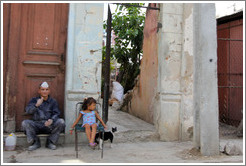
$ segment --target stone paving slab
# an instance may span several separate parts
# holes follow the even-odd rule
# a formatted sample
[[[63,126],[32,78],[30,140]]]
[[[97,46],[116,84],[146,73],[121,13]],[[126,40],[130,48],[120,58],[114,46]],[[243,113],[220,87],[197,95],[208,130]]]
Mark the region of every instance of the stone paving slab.
[[[45,148],[43,143],[42,147],[34,151],[27,151],[27,145],[19,143],[15,151],[3,151],[2,155],[3,161],[1,159],[2,165],[12,163],[50,163],[54,164],[71,163],[77,164],[96,163],[96,164],[103,163],[113,163],[117,164],[132,163],[153,163],[157,164],[164,163],[164,164],[171,163],[175,163],[179,164],[186,163],[229,163],[244,164],[244,155],[237,155],[231,156],[221,153],[217,156],[207,157],[209,156],[201,156],[200,152],[193,148],[193,144],[191,141],[181,142],[165,142],[159,141],[158,136],[155,131],[155,126],[124,112],[113,110],[115,109],[109,108],[109,122],[107,123],[108,127],[117,127],[118,131],[115,135],[114,141],[111,148],[109,141],[104,143],[103,159],[101,156],[101,150],[91,150],[87,143],[83,142],[79,143],[79,157],[76,158],[75,148],[74,144],[66,144],[62,143],[58,144],[57,150],[52,150]],[[220,144],[222,148],[228,142],[235,142],[241,147],[243,147],[243,139],[220,139]]]

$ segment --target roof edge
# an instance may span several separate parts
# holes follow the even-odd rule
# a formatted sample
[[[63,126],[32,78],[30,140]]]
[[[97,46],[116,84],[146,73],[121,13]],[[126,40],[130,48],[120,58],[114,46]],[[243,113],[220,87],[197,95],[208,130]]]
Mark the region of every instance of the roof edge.
[[[215,19],[217,20],[217,25],[223,24],[228,22],[240,19],[244,18],[243,17],[243,10],[239,11],[239,12],[226,16]]]

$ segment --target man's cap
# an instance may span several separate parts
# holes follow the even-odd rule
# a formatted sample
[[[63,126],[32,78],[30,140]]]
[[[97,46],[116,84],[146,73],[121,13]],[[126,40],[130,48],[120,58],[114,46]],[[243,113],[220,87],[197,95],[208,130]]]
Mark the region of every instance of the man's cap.
[[[48,83],[46,82],[42,82],[40,85],[40,87],[47,88],[49,87]]]

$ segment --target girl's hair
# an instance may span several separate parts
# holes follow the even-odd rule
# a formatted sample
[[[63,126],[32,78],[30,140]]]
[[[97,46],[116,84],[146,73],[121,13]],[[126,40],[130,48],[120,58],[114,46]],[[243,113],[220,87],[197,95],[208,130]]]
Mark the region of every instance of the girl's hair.
[[[97,104],[95,103],[97,103],[95,99],[91,97],[90,97],[86,99],[85,98],[82,106],[82,110],[87,110],[88,106],[92,104],[93,103]]]

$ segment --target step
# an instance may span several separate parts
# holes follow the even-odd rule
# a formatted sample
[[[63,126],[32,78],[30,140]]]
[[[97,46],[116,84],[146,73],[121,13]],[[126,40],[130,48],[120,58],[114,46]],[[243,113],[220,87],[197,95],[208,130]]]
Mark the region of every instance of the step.
[[[130,131],[118,132],[113,135],[115,135],[114,140],[115,143],[119,143],[136,142],[143,142],[154,141],[158,141],[160,140],[159,135],[158,133],[150,131],[146,131],[142,130],[143,131]]]
[[[28,147],[29,145],[28,146],[26,135],[22,132],[15,132],[14,134],[16,135],[17,139],[16,145],[19,146]],[[39,134],[38,137],[39,137],[41,142],[41,146],[45,146],[47,136],[49,135],[47,134]],[[65,140],[65,134],[63,133],[61,133],[58,141],[58,144],[64,144]],[[3,133],[3,140],[4,144],[5,142],[6,137],[11,133]]]
[[[115,137],[113,141],[115,143],[137,142],[154,141],[159,141],[159,135],[156,131],[155,126],[142,120],[125,112],[115,110],[110,107],[109,110],[109,119],[107,123],[108,129],[109,131],[113,127],[117,127],[117,131],[118,132],[114,133]],[[15,132],[15,133],[17,137],[17,145],[28,147],[28,144],[26,139],[26,135],[22,132]],[[87,143],[88,141],[85,133],[84,132],[78,134],[78,142],[81,143]],[[45,145],[47,134],[40,134],[39,136],[41,141],[41,146]],[[65,142],[65,134],[61,132],[58,142],[58,144],[64,144]],[[74,135],[72,136],[68,134],[66,136],[66,143],[74,143]],[[10,134],[8,133],[4,133],[4,140]]]

